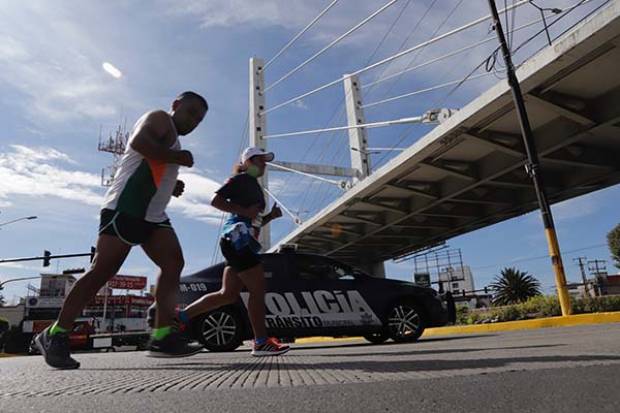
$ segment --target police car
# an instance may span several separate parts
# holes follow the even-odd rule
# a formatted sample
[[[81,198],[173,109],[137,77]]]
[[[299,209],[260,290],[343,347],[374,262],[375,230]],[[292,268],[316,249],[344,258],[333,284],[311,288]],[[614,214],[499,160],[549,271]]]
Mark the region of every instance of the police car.
[[[397,342],[413,342],[421,336],[425,328],[442,326],[455,320],[454,301],[450,295],[440,295],[434,290],[403,281],[375,278],[344,263],[319,255],[286,252],[262,255],[266,281],[266,326],[270,336],[290,339],[312,336],[363,336],[370,342],[378,344],[390,339]],[[210,351],[232,351],[241,345],[242,341],[252,338],[252,332],[246,308],[249,294],[243,291],[237,303],[222,307],[193,319],[188,332]],[[220,290],[224,264],[220,263],[180,279],[180,303],[182,308],[205,294]],[[154,306],[149,312],[150,326],[154,315]]]

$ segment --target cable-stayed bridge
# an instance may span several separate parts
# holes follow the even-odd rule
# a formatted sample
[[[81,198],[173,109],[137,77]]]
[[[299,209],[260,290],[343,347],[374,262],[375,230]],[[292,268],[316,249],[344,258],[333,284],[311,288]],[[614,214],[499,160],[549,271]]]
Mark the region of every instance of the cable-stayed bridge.
[[[484,16],[461,27],[442,34],[320,87],[271,107],[265,105],[265,93],[321,55],[321,50],[268,87],[264,83],[263,71],[274,61],[251,60],[249,133],[251,144],[268,148],[269,140],[330,131],[347,132],[351,165],[341,166],[279,162],[270,169],[303,174],[341,188],[345,192],[305,222],[287,207],[298,226],[273,245],[272,250],[283,244],[296,244],[299,250],[331,256],[380,273],[384,261],[406,256],[414,251],[437,244],[452,237],[526,213],[537,208],[536,195],[526,168],[526,156],[509,86],[504,79],[460,110],[433,108],[417,116],[366,123],[364,108],[424,93],[424,89],[373,102],[363,102],[359,74],[489,20]],[[620,59],[620,1],[578,1],[563,10],[554,10],[549,18],[541,8],[541,18],[506,30],[510,34],[545,20],[536,36],[547,37],[551,44],[520,64],[517,72],[532,124],[548,197],[554,203],[620,183],[620,74],[616,68]],[[344,85],[347,125],[272,135],[267,132],[266,119],[271,112],[335,85]],[[368,129],[408,123],[437,123],[436,127],[378,169],[371,169]],[[548,36],[549,25],[587,3],[597,3],[597,8],[555,40]],[[502,73],[494,67],[493,54],[461,79],[434,86],[438,88],[451,88],[448,97],[462,84],[479,76]],[[490,42],[489,38],[415,66],[409,66],[403,72],[465,52],[477,45]],[[334,5],[334,1],[278,54],[275,59]],[[529,5],[530,1],[514,1],[504,12],[507,19],[511,10]],[[483,74],[478,71],[488,65],[492,68]]]

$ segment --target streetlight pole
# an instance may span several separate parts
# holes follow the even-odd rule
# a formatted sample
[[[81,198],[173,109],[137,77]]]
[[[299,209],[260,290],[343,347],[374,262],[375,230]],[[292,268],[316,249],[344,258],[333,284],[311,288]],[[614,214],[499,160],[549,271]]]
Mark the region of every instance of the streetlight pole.
[[[543,183],[537,151],[534,143],[533,136],[522,93],[515,71],[510,51],[505,38],[498,11],[494,0],[488,0],[494,23],[494,28],[498,36],[506,68],[507,76],[516,108],[527,157],[526,170],[533,182],[545,229],[551,259],[554,270],[557,291],[563,317],[571,314],[570,300],[566,284],[566,279],[553,219],[552,214]]]
[[[0,223],[0,227],[3,226],[20,221],[25,220],[31,220],[39,218],[36,216],[26,216],[28,217],[23,217],[19,218],[9,221],[2,223]]]

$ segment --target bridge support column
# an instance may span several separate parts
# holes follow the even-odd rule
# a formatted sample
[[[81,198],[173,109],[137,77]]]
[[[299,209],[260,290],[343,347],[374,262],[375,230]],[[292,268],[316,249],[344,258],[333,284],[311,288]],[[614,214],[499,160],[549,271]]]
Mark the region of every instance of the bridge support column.
[[[261,113],[265,110],[265,96],[264,91],[265,85],[264,81],[263,60],[259,58],[251,58],[249,64],[250,79],[249,84],[249,142],[250,146],[255,146],[267,150],[267,141],[263,138],[266,134],[266,115]],[[270,228],[269,224],[262,227],[259,240],[263,247],[264,251],[268,250],[271,245]],[[266,169],[264,176],[258,179],[263,188],[268,188],[268,173]],[[269,197],[265,196],[266,200]]]
[[[352,128],[348,130],[351,161],[351,167],[357,171],[358,176],[353,178],[353,182],[361,181],[369,175],[371,166],[367,149],[368,145],[367,132],[365,128]],[[361,89],[358,77],[354,75],[346,75],[343,77],[348,127],[365,123],[365,119],[362,107]]]

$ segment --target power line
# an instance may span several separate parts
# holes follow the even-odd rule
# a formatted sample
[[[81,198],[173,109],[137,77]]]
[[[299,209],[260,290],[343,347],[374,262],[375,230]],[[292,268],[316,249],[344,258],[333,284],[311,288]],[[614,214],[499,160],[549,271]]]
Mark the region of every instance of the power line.
[[[492,264],[470,268],[473,270],[476,270],[492,268],[504,265],[517,263],[522,262],[526,262],[539,260],[544,259],[549,259],[549,255],[544,255],[538,256],[527,257],[519,259],[509,261],[504,263],[500,263]],[[599,248],[607,246],[607,244],[597,244],[593,245],[584,247],[562,252],[562,255],[569,254],[582,251]]]
[[[522,48],[536,38],[541,34],[548,31],[548,28],[556,24],[556,23],[564,18],[573,11],[579,7],[588,3],[593,0],[580,0],[580,1],[571,6],[562,10],[562,14],[558,17],[552,22],[526,40],[519,45],[512,53],[516,53]],[[599,8],[603,6],[609,2],[609,0],[602,2]]]
[[[362,85],[362,88],[370,87],[384,82],[404,74],[427,66],[431,64],[439,62],[476,48],[497,39],[493,36],[490,36],[482,40],[471,45],[461,48],[419,64],[382,78],[368,84]],[[532,26],[542,21],[542,19],[537,19],[512,30],[511,34]]]
[[[301,31],[291,40],[272,58],[264,65],[263,70],[264,70],[274,62],[282,54],[289,48],[305,33],[325,14],[340,0],[334,0],[322,11]]]
[[[362,85],[362,89],[369,87],[379,84],[409,72],[425,67],[429,65],[446,59],[457,55],[472,49],[496,39],[492,37],[488,38],[469,46],[455,50],[449,53],[432,59],[423,63],[419,64],[415,66],[409,67],[401,71],[379,79],[373,82]]]

